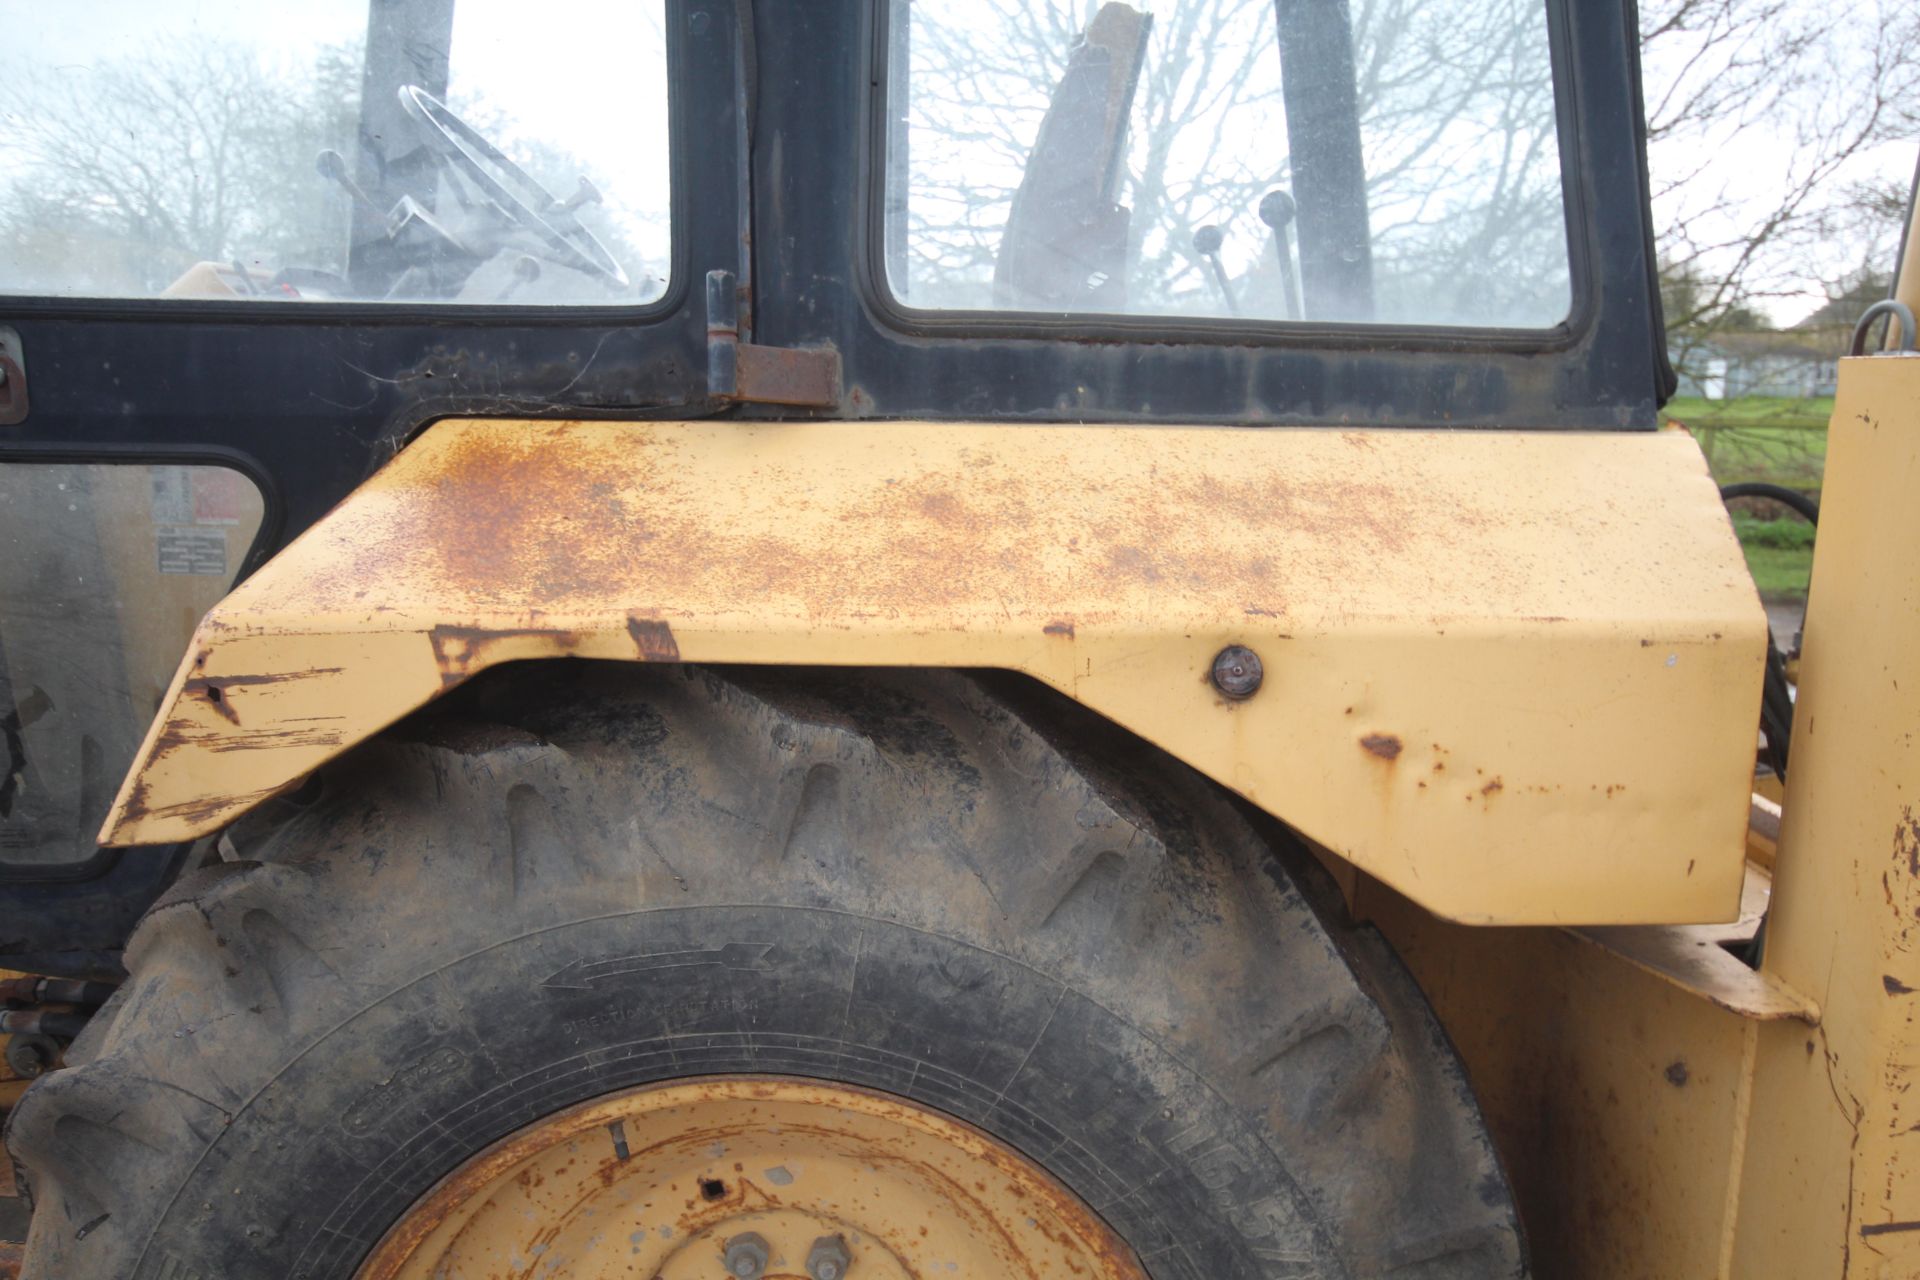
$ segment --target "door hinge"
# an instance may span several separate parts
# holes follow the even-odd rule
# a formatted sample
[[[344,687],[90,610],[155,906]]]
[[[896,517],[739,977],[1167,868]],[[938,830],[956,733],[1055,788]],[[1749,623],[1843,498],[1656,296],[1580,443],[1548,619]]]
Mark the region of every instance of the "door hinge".
[[[717,269],[706,274],[708,354],[708,392],[712,398],[727,401],[833,408],[840,402],[840,356],[831,347],[811,348],[780,347],[740,342],[739,337],[739,303],[735,274]]]

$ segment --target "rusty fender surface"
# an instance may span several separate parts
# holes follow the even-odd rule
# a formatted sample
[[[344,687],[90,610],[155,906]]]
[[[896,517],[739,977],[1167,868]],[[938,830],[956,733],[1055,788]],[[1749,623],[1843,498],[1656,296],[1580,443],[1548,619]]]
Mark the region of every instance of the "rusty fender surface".
[[[1145,737],[1441,916],[1472,923],[1658,923],[1732,918],[1738,910],[1766,620],[1699,450],[1686,434],[1444,432],[921,423],[577,422],[446,420],[424,435],[208,614],[108,816],[101,839],[115,845],[174,842],[211,832],[474,673],[506,661],[566,657],[653,661],[995,667],[1028,673]],[[1264,679],[1251,698],[1226,699],[1209,680],[1215,654],[1232,643],[1255,651]]]

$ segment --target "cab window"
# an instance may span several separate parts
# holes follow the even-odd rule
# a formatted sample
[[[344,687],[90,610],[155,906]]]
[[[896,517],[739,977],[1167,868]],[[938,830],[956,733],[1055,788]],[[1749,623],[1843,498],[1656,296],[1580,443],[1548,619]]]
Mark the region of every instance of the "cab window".
[[[294,5],[241,0],[72,0],[10,9],[0,68],[0,293],[61,298],[162,298],[294,303],[334,301],[503,305],[615,305],[648,303],[665,292],[669,264],[667,83],[662,0],[556,0],[533,13],[517,0],[325,0]]]
[[[891,11],[886,273],[894,297],[912,309],[1151,315],[1544,330],[1569,317],[1570,259],[1546,0],[1166,0],[1089,4],[1082,0],[897,0]]]
[[[96,851],[95,834],[201,617],[230,587],[261,526],[264,502],[255,484],[237,471],[214,465],[0,462],[0,750],[6,758],[0,780],[0,881],[84,861]]]

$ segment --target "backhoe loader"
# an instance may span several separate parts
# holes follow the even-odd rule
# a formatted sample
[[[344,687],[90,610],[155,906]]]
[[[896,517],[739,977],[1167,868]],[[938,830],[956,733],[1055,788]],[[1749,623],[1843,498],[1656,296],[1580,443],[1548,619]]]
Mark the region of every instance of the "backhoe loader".
[[[1916,1008],[1920,1008],[1920,506],[1920,249],[1841,362],[1798,681],[1791,684],[1702,451],[1670,423],[1632,0],[578,0],[538,8],[470,0],[335,0],[304,6],[76,2],[15,13],[0,61],[0,958],[20,1276],[38,1280],[635,1276],[660,1280],[1900,1277],[1920,1274]]]

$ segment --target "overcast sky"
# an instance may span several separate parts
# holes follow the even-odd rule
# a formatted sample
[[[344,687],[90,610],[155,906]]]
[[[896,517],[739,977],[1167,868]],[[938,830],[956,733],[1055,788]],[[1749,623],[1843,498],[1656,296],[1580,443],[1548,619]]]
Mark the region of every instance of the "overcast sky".
[[[1916,0],[1860,0],[1852,7],[1834,5],[1833,0],[1786,0],[1787,21],[1825,23],[1829,28],[1798,67],[1761,68],[1760,75],[1772,75],[1788,98],[1784,104],[1761,103],[1707,131],[1683,132],[1665,145],[1655,145],[1649,158],[1656,192],[1667,182],[1687,179],[1679,196],[1655,200],[1655,224],[1665,227],[1685,221],[1696,242],[1729,242],[1745,238],[1774,208],[1781,191],[1811,164],[1818,150],[1808,136],[1821,130],[1845,130],[1857,103],[1853,95],[1869,85],[1875,42],[1892,22],[1912,20]],[[1890,271],[1896,246],[1890,233],[1878,246],[1861,243],[1858,227],[1837,227],[1771,252],[1755,283],[1776,296],[1754,298],[1756,307],[1778,325],[1790,325],[1827,300],[1822,286],[1837,286],[1872,253],[1873,266]],[[1852,157],[1823,183],[1822,194],[1839,198],[1854,184],[1873,183],[1909,190],[1920,155],[1920,136],[1878,145]],[[1667,91],[1692,50],[1680,37],[1646,51],[1643,70],[1650,109]],[[1725,197],[1725,209],[1701,214]],[[1697,66],[1688,71],[1697,83],[1702,73]],[[1906,84],[1920,82],[1909,67]]]
[[[512,115],[533,135],[578,139],[581,153],[621,158],[625,169],[657,175],[665,171],[660,131],[643,126],[648,116],[664,108],[659,0],[458,0],[451,63],[456,80],[452,94],[488,92],[513,105]],[[206,41],[242,44],[293,70],[310,66],[321,47],[361,40],[367,27],[368,0],[0,0],[0,68],[27,63],[80,69],[149,55],[157,43]]]

